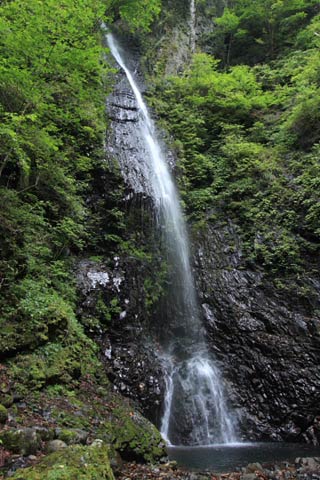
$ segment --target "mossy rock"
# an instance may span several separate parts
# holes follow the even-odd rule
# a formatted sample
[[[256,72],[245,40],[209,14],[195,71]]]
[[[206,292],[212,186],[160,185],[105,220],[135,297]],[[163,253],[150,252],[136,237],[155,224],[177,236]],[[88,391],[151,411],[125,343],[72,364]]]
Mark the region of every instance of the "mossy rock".
[[[77,444],[85,444],[89,435],[89,433],[83,430],[77,429],[58,429],[57,428],[56,433],[58,439],[64,442],[68,445]]]
[[[57,390],[50,389],[51,394],[59,406],[51,409],[51,418],[56,422],[55,437],[70,445],[76,443],[85,443],[87,434],[95,438],[100,438],[107,444],[111,445],[114,450],[118,452],[123,460],[134,460],[140,462],[156,462],[166,454],[164,441],[156,427],[139,413],[131,402],[110,390],[109,386],[105,387],[87,384],[83,392],[68,392],[68,408],[61,408],[62,404],[60,394]]]
[[[162,438],[156,427],[138,412],[130,412],[122,405],[112,411],[113,418],[112,427],[112,445],[120,454],[124,460],[134,460],[140,462],[157,462],[161,457],[166,456],[165,446]]]
[[[14,399],[12,394],[8,393],[1,393],[0,396],[0,411],[1,409],[1,405],[5,407],[9,407],[14,403]],[[1,422],[1,411],[0,413],[0,424]]]
[[[83,334],[81,325],[74,325],[80,329],[72,333],[65,345],[61,342],[49,342],[30,353],[16,355],[12,360],[8,361],[8,369],[11,381],[14,385],[17,392],[24,397],[31,391],[36,391],[42,389],[48,384],[58,384],[67,385],[71,383],[73,379],[78,379],[83,375],[90,373],[96,373],[101,367],[97,354],[97,348],[95,344]],[[80,361],[86,354],[86,362]]]
[[[91,447],[75,446],[70,446],[61,451],[50,454],[46,457],[36,466],[18,470],[12,478],[14,480],[114,480],[113,472],[110,466],[109,457],[109,448],[104,445],[89,446]]]
[[[22,429],[18,429],[6,430],[0,433],[0,439],[2,444],[6,449],[11,451],[15,453],[24,455],[35,454],[40,447],[41,443],[41,438],[39,433],[35,429],[31,428],[24,428]]]
[[[4,405],[0,404],[0,424],[4,424],[7,420],[8,418],[8,413],[7,409]]]

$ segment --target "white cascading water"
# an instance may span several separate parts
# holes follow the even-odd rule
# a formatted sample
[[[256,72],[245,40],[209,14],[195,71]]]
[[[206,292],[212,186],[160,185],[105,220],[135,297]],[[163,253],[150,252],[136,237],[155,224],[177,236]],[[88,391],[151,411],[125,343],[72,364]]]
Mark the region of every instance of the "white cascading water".
[[[190,0],[190,49],[193,54],[195,52],[196,42],[196,7],[195,0]]]
[[[155,206],[165,234],[170,263],[174,271],[174,291],[171,296],[176,304],[176,319],[168,318],[168,325],[163,328],[161,357],[166,371],[166,390],[161,430],[163,436],[169,444],[185,443],[191,445],[203,445],[217,443],[230,443],[235,441],[233,422],[226,407],[221,379],[217,368],[208,355],[196,299],[194,282],[189,259],[189,252],[186,229],[176,189],[161,148],[156,135],[155,127],[139,89],[123,58],[112,34],[108,33],[107,40],[111,53],[124,72],[135,96],[139,112],[139,122],[137,123],[148,159],[148,168],[143,172],[150,184]]]

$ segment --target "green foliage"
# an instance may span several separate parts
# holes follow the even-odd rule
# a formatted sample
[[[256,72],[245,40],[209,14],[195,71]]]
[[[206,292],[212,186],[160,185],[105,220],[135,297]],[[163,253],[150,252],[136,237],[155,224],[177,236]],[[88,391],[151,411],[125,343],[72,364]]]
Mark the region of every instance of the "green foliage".
[[[87,239],[85,224],[86,209],[82,197],[90,180],[93,162],[101,158],[103,137],[105,126],[104,113],[105,81],[108,67],[101,59],[103,49],[100,45],[99,23],[105,12],[105,2],[84,0],[80,5],[72,0],[64,0],[63,5],[55,0],[25,2],[15,0],[2,2],[0,9],[1,24],[0,43],[0,194],[2,206],[0,228],[1,253],[0,257],[1,321],[3,327],[0,340],[3,352],[17,349],[25,345],[35,345],[47,341],[52,327],[68,330],[69,321],[73,319],[74,286],[70,280],[70,263],[68,254],[82,249]]]
[[[98,375],[102,368],[97,358],[97,347],[84,333],[76,317],[77,292],[74,277],[74,257],[91,248],[96,254],[113,249],[117,246],[124,228],[123,214],[117,206],[122,193],[118,172],[114,165],[105,163],[104,141],[106,125],[105,112],[105,98],[111,87],[109,75],[112,70],[105,60],[100,27],[106,8],[109,16],[113,11],[106,0],[65,0],[61,3],[56,0],[30,1],[13,0],[0,3],[0,196],[2,207],[0,213],[0,350],[2,358],[8,357],[9,376],[17,392],[24,396],[29,391],[44,389],[48,385],[76,383],[87,374]],[[91,204],[88,199],[102,176],[110,191],[104,198]],[[112,312],[118,308],[112,304],[108,310],[100,301],[97,311],[99,318],[88,320],[89,326],[108,321]],[[105,240],[103,233],[118,236],[115,242]]]
[[[75,318],[69,319],[69,325],[59,329],[55,326],[51,328],[49,340],[52,340],[36,348],[31,353],[19,354],[12,360],[8,362],[11,380],[15,385],[16,391],[23,395],[25,395],[32,390],[42,389],[49,384],[69,384],[87,375],[99,375],[99,372],[102,367],[97,357],[97,353],[98,347],[88,338],[84,334],[82,328],[78,323]]]
[[[179,160],[181,193],[191,219],[198,225],[208,216],[213,219],[232,218],[240,226],[247,259],[256,261],[273,275],[300,271],[304,268],[312,268],[320,247],[319,224],[319,200],[316,193],[319,186],[320,98],[319,16],[316,3],[311,1],[252,2],[241,0],[232,3],[215,22],[215,51],[222,62],[207,53],[196,53],[191,63],[179,77],[156,78],[151,100],[164,126],[175,139],[176,150]],[[278,60],[254,66],[236,64],[227,70],[220,68],[236,62],[247,61],[250,65],[279,56]]]
[[[161,0],[139,0],[125,1],[121,0],[117,2],[120,3],[118,7],[121,18],[127,23],[132,31],[137,30],[150,31],[150,24],[154,18],[160,13],[161,9]]]
[[[204,41],[212,45],[213,52],[224,60],[225,65],[244,62],[252,64],[274,58],[290,47],[295,44],[297,35],[308,23],[312,17],[317,12],[318,4],[317,0],[257,0],[253,1],[243,0],[236,0],[229,6],[225,8],[221,16],[214,17],[215,29]]]
[[[151,313],[153,308],[157,305],[163,294],[165,290],[164,286],[167,279],[168,269],[167,263],[163,261],[158,268],[156,272],[153,271],[151,276],[145,278],[143,283],[143,287],[145,298],[145,305],[147,312]]]

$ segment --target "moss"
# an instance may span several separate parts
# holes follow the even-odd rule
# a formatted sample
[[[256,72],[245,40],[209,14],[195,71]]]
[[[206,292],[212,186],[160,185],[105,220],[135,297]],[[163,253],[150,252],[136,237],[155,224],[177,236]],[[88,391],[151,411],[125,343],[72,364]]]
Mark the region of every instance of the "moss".
[[[155,426],[134,409],[130,402],[119,395],[112,392],[108,386],[102,387],[88,381],[83,383],[80,391],[71,392],[63,391],[63,398],[59,389],[51,387],[48,389],[50,393],[50,402],[53,402],[53,406],[50,410],[50,415],[57,426],[56,431],[57,437],[67,443],[74,442],[74,432],[82,434],[88,432],[95,438],[101,438],[104,442],[109,444],[125,459],[146,462],[154,462],[165,455],[164,444],[160,434]]]
[[[63,429],[59,434],[59,439],[63,441],[69,445],[75,443],[77,443],[76,440],[78,436],[75,430],[73,430]]]
[[[16,424],[20,425],[20,429],[0,432],[0,438],[7,449],[19,453],[26,433],[34,431],[41,440],[46,441],[55,438],[64,441],[67,445],[86,443],[88,437],[101,439],[112,448],[114,454],[118,453],[125,460],[132,460],[144,462],[155,462],[165,454],[164,444],[159,432],[154,425],[137,412],[129,401],[113,391],[110,385],[102,375],[99,381],[93,376],[88,375],[79,382],[74,390],[69,390],[70,386],[58,385],[51,385],[45,388],[41,392],[31,391],[28,396],[24,397],[25,404],[21,410],[17,404],[14,416]],[[39,405],[41,405],[41,412],[45,412],[46,416],[40,420],[44,430],[40,432],[39,428],[24,428],[29,425],[35,425],[35,421],[39,423]],[[34,416],[36,411],[36,421]]]
[[[1,432],[0,437],[0,442],[6,449],[11,451],[15,453],[20,453],[20,436],[17,432],[16,430],[9,430],[7,431]]]
[[[0,433],[0,439],[2,444],[6,449],[11,451],[11,452],[24,455],[35,454],[41,445],[41,438],[39,433],[31,428],[26,428],[24,429],[19,429],[5,430]]]
[[[79,411],[82,415],[75,416],[73,411],[54,410],[52,413],[59,425],[71,427],[72,428],[62,428],[57,437],[68,444],[75,443],[75,434],[78,431],[73,429],[79,429],[92,430],[91,419],[95,418],[99,420],[99,426],[94,435],[102,439],[120,453],[122,459],[134,460],[144,462],[154,462],[165,455],[164,444],[160,434],[154,425],[137,412],[132,410],[129,405],[119,398],[113,397],[112,401],[117,402],[117,406],[107,413],[101,404],[93,402],[91,406],[83,405]]]
[[[1,405],[5,407],[9,407],[14,403],[14,399],[12,394],[8,393],[0,393],[0,404]],[[0,406],[0,410],[1,410],[1,406]],[[0,416],[1,418],[1,414],[0,412]],[[0,422],[1,424],[1,419]]]
[[[137,412],[130,411],[123,406],[120,406],[113,410],[113,421],[111,426],[112,438],[112,444],[124,459],[148,462],[154,462],[166,454],[163,441],[161,435],[154,425]]]
[[[7,409],[4,405],[0,404],[0,424],[4,424],[7,420],[8,416],[8,412]]]
[[[3,318],[0,323],[1,328],[0,341],[0,351],[5,352],[19,351],[23,348],[35,348],[39,345],[48,341],[53,335],[58,338],[63,338],[72,325],[71,325],[74,320],[74,314],[71,305],[61,297],[59,293],[53,289],[49,289],[45,281],[36,281],[29,279],[25,279],[15,287],[15,294],[20,297],[20,302],[16,309],[18,313],[12,314],[12,318]]]
[[[38,348],[31,353],[18,355],[12,360],[8,362],[9,374],[17,392],[24,396],[31,390],[39,390],[49,384],[69,384],[83,376],[89,373],[99,375],[101,365],[97,357],[97,352],[98,348],[94,342],[84,335],[81,326],[74,320],[70,326],[64,339],[60,342],[50,342]]]
[[[73,446],[49,455],[42,460],[37,466],[17,471],[11,479],[18,480],[115,480],[109,462],[109,450],[107,446],[103,445],[96,445],[88,447]]]
[[[89,434],[82,430],[78,429],[61,429],[57,434],[57,438],[62,441],[66,443],[68,445],[76,444],[85,443],[88,436],[88,435]]]

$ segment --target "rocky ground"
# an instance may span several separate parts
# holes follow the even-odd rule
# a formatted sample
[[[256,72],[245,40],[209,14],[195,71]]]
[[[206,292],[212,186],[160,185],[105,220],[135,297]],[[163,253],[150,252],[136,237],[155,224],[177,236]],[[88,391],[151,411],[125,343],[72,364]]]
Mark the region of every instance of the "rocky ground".
[[[0,405],[0,479],[11,477],[15,479],[31,480],[46,479],[57,480],[100,479],[113,479],[112,467],[118,471],[124,461],[149,462],[156,462],[165,455],[164,444],[157,429],[141,415],[134,405],[113,392],[112,386],[105,380],[98,383],[91,377],[87,376],[73,386],[57,385],[49,386],[41,392],[31,392],[22,398],[12,395],[7,407]]]
[[[120,471],[116,472],[116,477],[120,480],[154,480],[158,479],[169,480],[177,479],[184,480],[264,480],[268,479],[273,480],[289,480],[293,479],[306,480],[316,480],[320,479],[320,457],[318,458],[297,458],[294,464],[285,463],[277,465],[262,465],[258,463],[253,463],[242,469],[241,471],[217,474],[213,472],[190,472],[178,469],[175,462],[171,462],[154,466],[129,463],[123,465]]]
[[[124,462],[119,458],[112,457],[110,462],[110,447],[99,440],[95,440],[90,446],[76,445],[64,447],[56,440],[51,442],[52,449],[58,449],[45,457],[42,452],[24,457],[20,455],[11,455],[7,452],[8,457],[2,453],[1,461],[8,460],[7,466],[11,463],[11,467],[6,473],[0,474],[0,479],[13,478],[17,480],[58,479],[80,479],[141,480],[269,480],[320,480],[320,457],[311,458],[297,458],[295,463],[282,463],[277,465],[253,463],[242,469],[234,472],[216,473],[212,471],[195,472],[179,469],[175,462],[169,462],[153,464],[130,462]],[[90,461],[95,465],[97,476],[92,476]],[[55,477],[50,476],[54,471]]]
[[[14,402],[8,409],[2,406],[0,410],[0,480],[11,478],[15,480],[183,480],[320,480],[320,458],[297,458],[295,463],[263,464],[253,463],[235,472],[216,473],[215,471],[190,471],[179,468],[175,462],[168,460],[160,437],[156,429],[136,411],[131,403],[125,402],[105,386],[100,388],[88,378],[74,391],[63,391],[56,386],[37,395],[33,394],[21,400]]]
[[[168,461],[163,444],[157,430],[134,409],[132,404],[119,399],[118,395],[111,392],[107,386],[99,387],[88,378],[81,383],[77,390],[62,391],[62,387],[56,387],[37,394],[32,394],[22,400],[17,400],[8,408],[2,406],[0,410],[0,480],[11,478],[15,480],[154,480],[287,480],[320,480],[320,458],[297,458],[294,464],[280,463],[276,465],[253,463],[235,472],[217,473],[213,471],[196,472],[178,468],[177,463]]]

